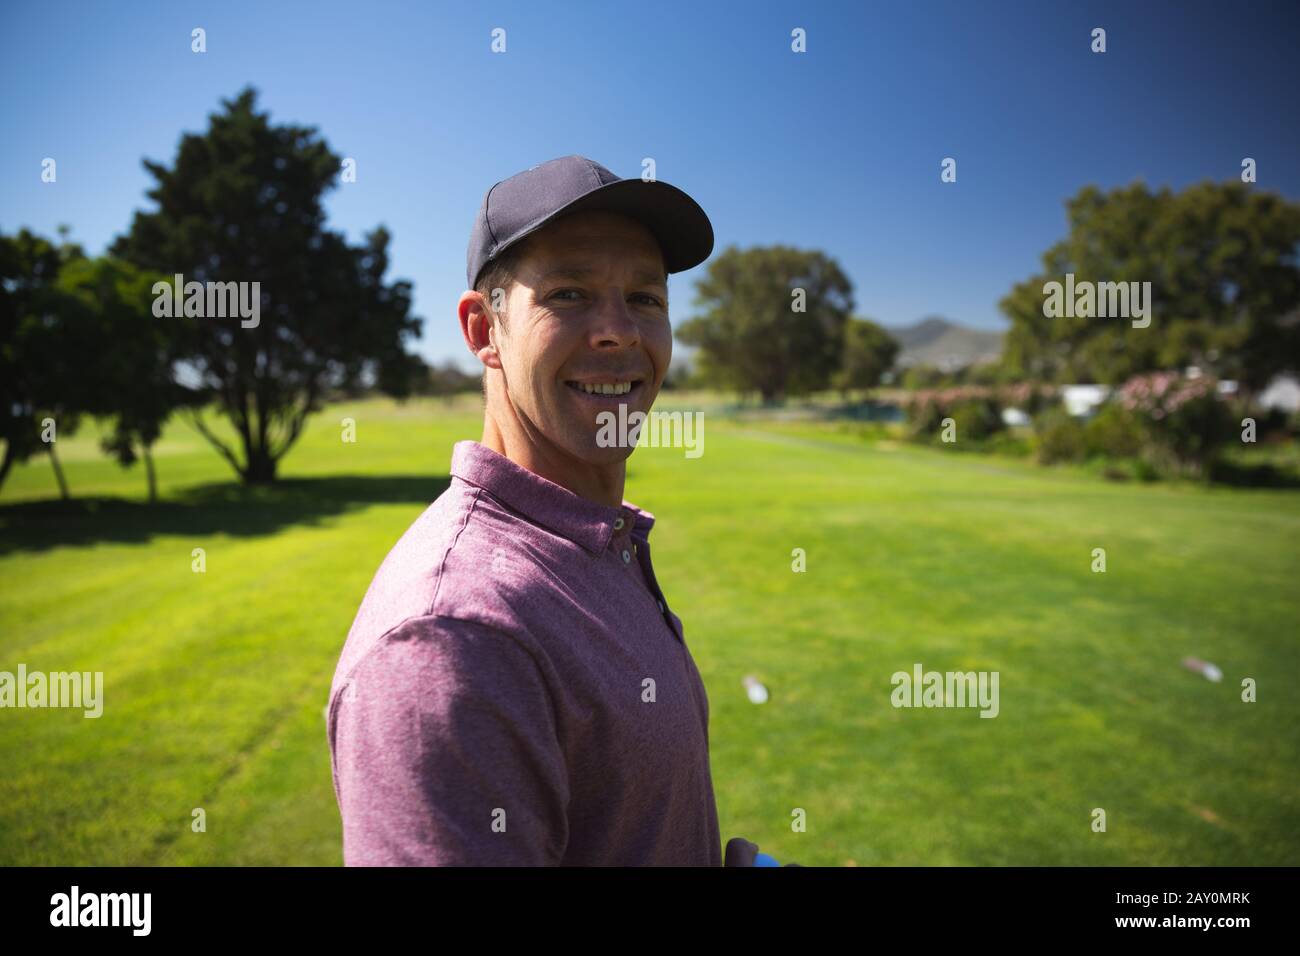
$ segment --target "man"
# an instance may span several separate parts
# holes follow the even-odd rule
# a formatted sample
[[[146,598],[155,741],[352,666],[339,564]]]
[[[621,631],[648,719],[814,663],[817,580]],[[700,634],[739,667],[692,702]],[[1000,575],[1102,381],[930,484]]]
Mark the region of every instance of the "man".
[[[484,366],[485,417],[482,442],[461,441],[453,448],[450,485],[407,531],[381,564],[349,632],[331,688],[328,722],[334,784],[343,822],[343,857],[347,865],[722,865],[723,859],[708,753],[708,698],[677,618],[656,581],[647,538],[656,518],[623,498],[626,461],[636,442],[605,448],[597,439],[601,411],[649,412],[667,373],[672,348],[666,277],[707,260],[714,244],[711,223],[693,199],[666,183],[624,180],[586,158],[568,155],[494,184],[483,199],[468,247],[467,289],[457,305],[464,340]]]

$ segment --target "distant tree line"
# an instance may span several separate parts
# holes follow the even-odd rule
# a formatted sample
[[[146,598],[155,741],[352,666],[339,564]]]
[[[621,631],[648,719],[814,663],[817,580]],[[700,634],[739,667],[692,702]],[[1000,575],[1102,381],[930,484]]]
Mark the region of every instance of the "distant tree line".
[[[1153,192],[1141,183],[1106,193],[1090,185],[1066,202],[1069,234],[1044,253],[1042,272],[1016,284],[999,304],[1011,323],[1001,359],[953,371],[913,366],[892,377],[912,388],[1035,381],[1121,384],[1139,375],[1194,366],[1215,377],[1237,380],[1247,392],[1260,389],[1279,373],[1295,372],[1300,358],[1300,206],[1241,182],[1204,182],[1176,194],[1166,188]],[[742,250],[732,246],[711,260],[697,290],[698,315],[677,329],[679,339],[698,348],[693,381],[744,392],[757,391],[765,402],[831,388],[871,388],[879,383],[897,358],[897,345],[878,324],[854,317],[853,287],[836,262],[821,252],[774,246]],[[1150,287],[1149,320],[1100,316],[1095,299],[1090,309],[1069,307],[1067,315],[1050,315],[1048,285],[1068,281],[1071,288]]]

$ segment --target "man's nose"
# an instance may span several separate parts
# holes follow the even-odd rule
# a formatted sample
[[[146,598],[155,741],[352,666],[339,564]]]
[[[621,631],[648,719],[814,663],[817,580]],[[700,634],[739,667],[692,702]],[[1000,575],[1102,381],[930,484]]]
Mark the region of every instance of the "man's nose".
[[[594,345],[598,347],[610,345],[624,346],[636,343],[639,339],[639,324],[621,289],[612,288],[607,290],[599,297],[593,316],[590,332]]]

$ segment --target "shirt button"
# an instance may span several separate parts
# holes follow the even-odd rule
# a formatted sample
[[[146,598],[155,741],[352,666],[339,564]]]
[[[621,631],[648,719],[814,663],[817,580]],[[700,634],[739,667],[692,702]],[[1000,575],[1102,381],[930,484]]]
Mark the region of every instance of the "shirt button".
[[[614,530],[621,530],[625,524],[624,519],[620,517],[614,523]]]
[[[625,563],[630,563],[631,558],[631,554],[628,550],[624,549],[622,552],[622,558]]]

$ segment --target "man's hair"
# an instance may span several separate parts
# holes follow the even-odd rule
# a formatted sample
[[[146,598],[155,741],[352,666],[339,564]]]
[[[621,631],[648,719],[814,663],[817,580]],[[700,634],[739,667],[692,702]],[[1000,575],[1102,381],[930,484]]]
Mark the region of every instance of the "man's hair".
[[[517,244],[507,249],[499,256],[490,261],[481,272],[473,290],[483,295],[487,302],[489,321],[495,321],[504,327],[506,309],[496,310],[493,303],[494,290],[500,288],[504,297],[509,295],[511,287],[517,279],[517,268],[521,245]],[[487,369],[485,368],[481,377],[481,390],[485,406],[487,398],[486,387]]]
[[[493,293],[495,289],[502,288],[504,296],[508,296],[511,288],[517,278],[517,267],[522,244],[517,244],[507,249],[499,256],[490,261],[484,268],[477,281],[474,290],[484,296],[487,300],[489,315],[504,324],[506,310],[496,311],[493,302]]]

